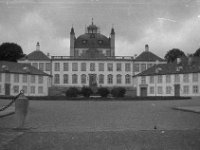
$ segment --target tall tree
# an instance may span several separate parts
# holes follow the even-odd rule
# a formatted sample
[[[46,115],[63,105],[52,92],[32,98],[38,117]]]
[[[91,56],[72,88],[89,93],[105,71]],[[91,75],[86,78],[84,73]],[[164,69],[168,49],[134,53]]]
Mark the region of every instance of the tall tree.
[[[7,43],[2,43],[0,46],[0,60],[12,61],[16,62],[17,60],[18,59],[24,56],[26,55],[24,53],[23,55],[23,51],[21,47],[22,46],[17,45],[19,44],[13,43],[9,43],[5,42]]]
[[[198,48],[194,54],[193,55],[193,56],[200,57],[200,48]]]
[[[173,48],[175,49],[170,50],[166,53],[165,58],[166,59],[168,63],[174,62],[178,57],[182,57],[185,56],[185,53],[179,49]]]

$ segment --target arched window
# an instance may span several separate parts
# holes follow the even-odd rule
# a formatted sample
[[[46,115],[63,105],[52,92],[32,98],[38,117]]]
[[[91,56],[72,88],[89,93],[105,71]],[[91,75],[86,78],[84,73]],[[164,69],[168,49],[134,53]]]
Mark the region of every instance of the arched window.
[[[77,84],[78,82],[78,78],[76,74],[73,74],[72,77],[72,84]]]
[[[81,76],[81,82],[82,84],[86,84],[86,76],[87,75],[83,74]]]
[[[55,74],[54,77],[54,83],[56,84],[60,84],[60,78],[59,74]]]
[[[113,82],[113,75],[110,74],[106,77],[108,77],[107,79],[108,81],[107,80],[108,84],[112,84]]]
[[[64,74],[63,77],[63,83],[66,84],[68,83],[68,74]]]
[[[117,77],[117,84],[121,84],[121,79],[122,75],[118,74]]]
[[[99,76],[99,84],[104,84],[104,76],[105,75],[101,74]]]
[[[127,74],[125,77],[125,82],[126,84],[130,84],[131,82],[130,75]]]

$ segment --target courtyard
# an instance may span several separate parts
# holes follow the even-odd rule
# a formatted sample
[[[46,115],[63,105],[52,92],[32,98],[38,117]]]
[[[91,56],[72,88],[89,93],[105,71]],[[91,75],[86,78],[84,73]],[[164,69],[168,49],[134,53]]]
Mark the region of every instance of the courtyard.
[[[184,100],[174,100],[152,101],[55,101],[30,101],[29,110],[25,126],[28,129],[24,131],[13,131],[12,128],[16,127],[14,115],[8,116],[0,119],[0,129],[3,134],[2,139],[6,140],[9,137],[12,144],[8,144],[13,148],[12,146],[25,140],[33,138],[37,144],[38,142],[43,145],[43,144],[36,140],[47,140],[46,143],[56,139],[56,137],[61,140],[61,141],[67,137],[72,137],[73,134],[81,139],[83,138],[82,143],[83,141],[92,142],[88,138],[92,136],[96,140],[101,137],[100,144],[106,137],[110,139],[111,144],[114,144],[117,140],[129,138],[129,140],[133,136],[138,140],[137,144],[142,144],[141,140],[148,145],[160,140],[162,141],[161,133],[164,133],[168,139],[162,139],[169,142],[167,145],[171,145],[174,142],[181,147],[181,142],[185,142],[187,148],[187,140],[193,141],[194,149],[199,148],[200,132],[200,114],[198,113],[176,110],[173,108],[188,106],[200,106],[200,100],[198,99]],[[1,100],[0,106],[9,102],[5,100]],[[148,139],[144,141],[143,136]],[[152,137],[156,139],[151,142]],[[125,149],[123,144],[121,149]],[[180,148],[175,146],[175,150]],[[189,139],[181,139],[187,137]],[[21,144],[20,150],[23,144]],[[166,145],[165,148],[169,148]],[[172,142],[171,140],[176,140]],[[147,147],[147,149],[151,147]]]

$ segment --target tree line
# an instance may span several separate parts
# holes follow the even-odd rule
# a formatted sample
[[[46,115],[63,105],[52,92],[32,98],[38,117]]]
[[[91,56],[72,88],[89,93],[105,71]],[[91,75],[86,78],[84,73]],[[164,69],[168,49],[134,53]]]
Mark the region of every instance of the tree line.
[[[22,49],[21,46],[15,43],[11,43],[5,42],[7,43],[2,43],[0,46],[0,60],[10,61],[17,62],[17,60],[27,55],[25,54],[24,54]],[[185,53],[182,50],[175,48],[170,50],[165,54],[165,60],[169,63],[174,62],[176,59],[177,58],[185,56],[186,57]],[[195,53],[187,55],[190,56],[200,57],[200,48],[198,48],[195,52]]]

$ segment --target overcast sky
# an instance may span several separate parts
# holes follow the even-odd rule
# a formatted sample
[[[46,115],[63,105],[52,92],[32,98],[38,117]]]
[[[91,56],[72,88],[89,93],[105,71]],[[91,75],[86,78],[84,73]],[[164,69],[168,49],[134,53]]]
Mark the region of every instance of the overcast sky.
[[[69,55],[69,34],[72,24],[74,28],[76,37],[85,32],[85,25],[91,24],[91,18],[94,17],[94,24],[100,27],[101,33],[107,36],[110,34],[111,27],[114,26],[116,37],[116,56],[133,56],[136,54],[140,54],[144,49],[145,44],[149,44],[150,51],[162,57],[166,54],[167,51],[173,48],[178,48],[184,51],[186,54],[195,52],[200,46],[200,0],[117,0],[36,0],[0,0],[0,42],[14,42],[20,45],[25,53],[28,54],[34,50],[37,41],[39,41],[41,46],[41,50],[45,53],[49,52],[52,55]]]

